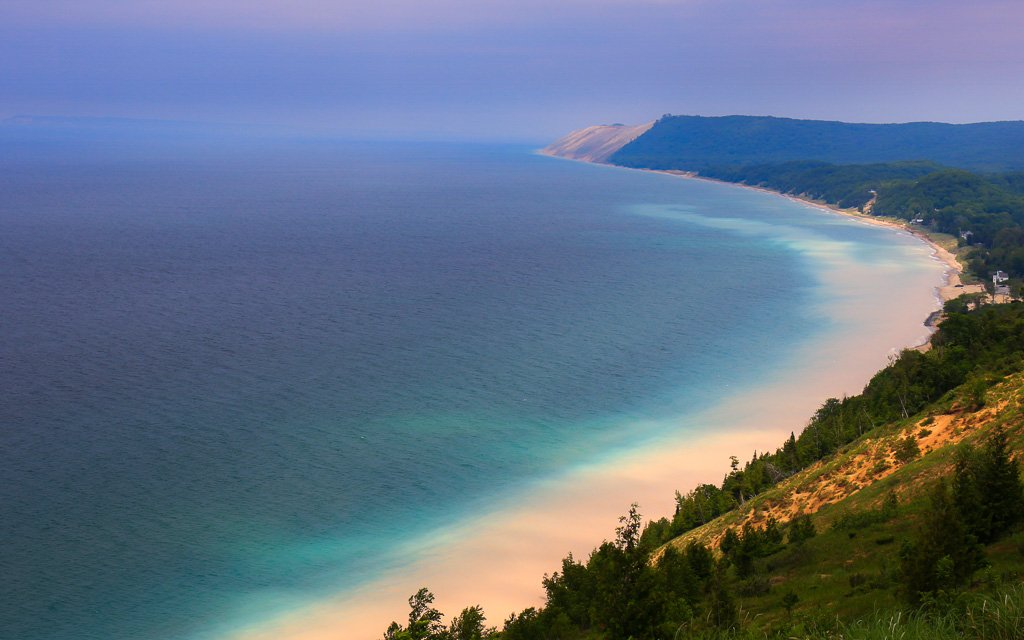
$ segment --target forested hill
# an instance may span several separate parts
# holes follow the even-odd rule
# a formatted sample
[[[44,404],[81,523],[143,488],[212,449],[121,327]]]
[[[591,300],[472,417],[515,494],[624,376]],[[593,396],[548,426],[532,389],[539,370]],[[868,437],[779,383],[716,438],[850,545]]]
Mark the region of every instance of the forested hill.
[[[696,171],[715,166],[730,166],[814,160],[837,164],[862,164],[911,160],[929,160],[950,167],[985,172],[1024,170],[1024,121],[989,122],[969,124],[922,122],[898,124],[863,124],[770,117],[742,116],[703,117],[667,115],[658,120],[650,129],[607,159],[612,164],[628,167]]]
[[[951,235],[971,275],[987,282],[997,271],[1009,274],[1011,292],[1017,296],[1024,285],[1024,121],[993,122],[957,125],[925,122],[898,124],[856,124],[771,117],[731,116],[718,117],[664,116],[627,144],[627,136],[616,137],[619,150],[603,158],[583,158],[575,150],[605,144],[601,126],[577,131],[545,149],[548,154],[637,168],[682,171],[709,178],[765,188],[875,215],[913,221],[921,231]]]

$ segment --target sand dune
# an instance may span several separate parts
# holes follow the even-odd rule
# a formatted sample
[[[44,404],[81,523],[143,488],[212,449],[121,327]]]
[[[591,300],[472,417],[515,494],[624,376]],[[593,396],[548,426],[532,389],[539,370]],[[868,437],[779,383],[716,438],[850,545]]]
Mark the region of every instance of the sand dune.
[[[577,130],[557,140],[540,151],[542,154],[596,163],[604,163],[614,153],[650,129],[654,122],[638,126],[614,125],[599,125]]]

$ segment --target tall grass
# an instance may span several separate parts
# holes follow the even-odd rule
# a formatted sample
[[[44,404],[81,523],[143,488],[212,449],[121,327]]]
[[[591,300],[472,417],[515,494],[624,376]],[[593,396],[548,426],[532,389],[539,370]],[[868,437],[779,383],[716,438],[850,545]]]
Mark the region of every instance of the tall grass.
[[[964,616],[963,637],[981,640],[1014,640],[1024,638],[1024,586],[1018,585],[1000,593],[1000,597],[987,598],[980,603],[968,608]]]
[[[796,620],[782,627],[763,629],[754,624],[743,624],[732,632],[718,632],[707,630],[693,634],[683,633],[678,637],[696,640],[840,640],[1024,640],[1024,585],[1016,585],[992,595],[969,596],[956,608],[939,614],[925,609],[909,612],[878,611],[871,615],[848,623],[835,619],[824,618]]]

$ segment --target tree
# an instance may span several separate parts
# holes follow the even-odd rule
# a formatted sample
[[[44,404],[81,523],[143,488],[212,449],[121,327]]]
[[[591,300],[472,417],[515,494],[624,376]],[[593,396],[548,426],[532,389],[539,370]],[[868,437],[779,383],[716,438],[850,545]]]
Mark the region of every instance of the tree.
[[[787,543],[791,544],[802,545],[805,541],[815,536],[818,533],[808,513],[791,521],[788,533]]]
[[[962,586],[984,563],[984,552],[974,535],[969,532],[949,494],[944,480],[940,480],[932,490],[930,506],[914,540],[905,541],[900,551],[900,591],[904,599],[913,606],[921,605],[923,596],[941,591],[950,592]]]
[[[641,530],[642,516],[638,513],[638,503],[632,503],[629,510],[628,514],[619,517],[620,526],[616,528],[616,546],[627,553],[632,553],[638,546]]]
[[[494,629],[485,629],[484,624],[486,619],[480,606],[473,606],[464,609],[459,616],[455,617],[452,621],[449,628],[449,636],[450,640],[482,640],[491,636]]]
[[[384,634],[384,640],[447,640],[447,631],[441,621],[442,615],[439,611],[431,606],[434,600],[434,595],[426,588],[420,588],[408,601],[410,606],[409,623],[404,629],[396,622],[392,622]]]
[[[748,520],[742,527],[738,545],[732,549],[730,558],[736,568],[737,575],[742,578],[748,577],[755,572],[755,558],[761,555],[762,545],[761,532],[753,527]]]
[[[670,599],[666,587],[666,576],[655,567],[649,564],[646,552],[638,543],[642,519],[634,503],[627,515],[620,518],[621,526],[616,529],[617,536],[614,543],[605,542],[591,555],[586,568],[593,586],[593,596],[590,600],[590,617],[594,627],[601,630],[609,639],[654,637],[658,633],[657,628],[664,620]]]
[[[685,603],[685,608],[676,605],[673,612],[676,616],[670,619],[681,621],[687,619],[692,616],[693,609],[700,601],[703,591],[702,576],[695,572],[686,552],[680,552],[673,545],[668,545],[658,559],[657,564],[658,571],[663,577],[664,589],[669,592],[670,599],[677,603],[681,600]],[[708,555],[708,561],[713,565],[714,561],[713,556]],[[691,547],[697,544],[691,541]]]
[[[782,606],[786,609],[788,617],[792,620],[792,611],[794,607],[799,601],[799,596],[792,590],[790,590],[782,597],[781,602]]]
[[[716,627],[720,629],[728,629],[733,627],[738,617],[738,610],[731,593],[724,563],[718,562],[708,584],[708,596],[707,600],[709,620]]]
[[[502,640],[546,640],[539,612],[531,606],[518,614],[513,613],[505,620],[502,635]]]
[[[915,458],[920,454],[920,450],[917,440],[913,433],[898,441],[895,454],[895,458],[902,463],[906,463]]]
[[[1019,464],[1009,453],[1008,437],[1004,428],[1001,426],[996,428],[988,440],[978,459],[979,463],[976,478],[978,489],[977,493],[984,498],[981,504],[983,528],[977,533],[983,542],[991,542],[1006,532],[1013,525],[1020,521],[1024,504],[1024,487],[1021,482]]]
[[[425,587],[418,590],[416,594],[409,598],[410,611],[407,631],[413,640],[431,640],[443,635],[445,630],[441,620],[443,616],[441,612],[431,606],[434,600],[434,595]]]
[[[714,570],[715,561],[714,556],[710,549],[706,546],[691,540],[688,544],[684,552],[690,570],[696,578],[704,585],[709,580]]]
[[[785,443],[782,449],[783,456],[781,461],[787,470],[791,472],[795,471],[800,468],[797,445],[795,435],[792,431],[790,437]]]
[[[1009,453],[1008,437],[1003,427],[998,427],[993,432],[981,450],[976,450],[968,445],[961,446],[956,453],[952,483],[952,501],[961,519],[969,531],[982,543],[990,543],[1005,533],[1024,516],[1024,486],[1021,481],[1019,463]]]
[[[731,527],[726,529],[726,530],[719,544],[719,548],[725,556],[730,557],[733,551],[734,550],[739,548],[740,544],[740,539],[735,530]]]
[[[404,640],[410,637],[408,635],[405,631],[398,623],[393,621],[385,632],[384,637],[383,635],[384,640]]]
[[[546,611],[555,611],[563,613],[582,630],[590,627],[590,609],[596,593],[595,573],[582,564],[576,561],[571,553],[562,562],[562,570],[549,577],[545,576],[543,583],[547,596],[547,604]]]
[[[978,466],[975,460],[977,453],[971,445],[964,443],[955,451],[954,467],[951,485],[951,497],[953,504],[965,527],[977,537],[986,528],[983,522],[983,511],[981,506],[983,498],[980,494],[976,475]]]

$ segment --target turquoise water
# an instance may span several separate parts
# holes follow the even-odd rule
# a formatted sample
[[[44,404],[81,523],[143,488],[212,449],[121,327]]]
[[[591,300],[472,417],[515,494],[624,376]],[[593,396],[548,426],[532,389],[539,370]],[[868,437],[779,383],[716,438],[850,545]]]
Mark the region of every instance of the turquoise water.
[[[540,157],[521,147],[458,145],[322,145],[118,158],[117,154],[5,160],[0,173],[0,313],[4,326],[0,357],[0,538],[4,637],[22,639],[207,638],[360,585],[407,561],[392,549],[476,512],[523,485],[665,435],[663,418],[708,409],[731,387],[766,379],[803,344],[831,330],[820,246],[867,265],[903,260],[908,240],[765,194],[717,184]]]

